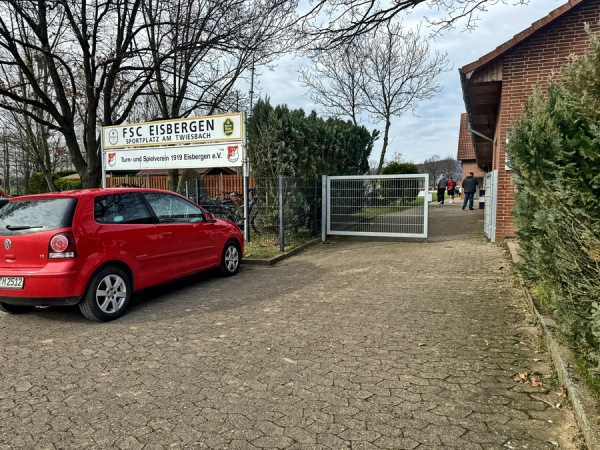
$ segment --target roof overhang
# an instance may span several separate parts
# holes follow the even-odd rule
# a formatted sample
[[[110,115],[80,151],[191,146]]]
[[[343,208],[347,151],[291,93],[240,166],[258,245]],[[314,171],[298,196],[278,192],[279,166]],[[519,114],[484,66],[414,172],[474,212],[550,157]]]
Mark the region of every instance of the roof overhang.
[[[472,135],[473,143],[477,165],[484,170],[490,170],[492,165],[493,155],[493,143],[501,95],[502,81],[496,81],[474,82],[470,80],[468,74],[460,73],[464,100],[468,116],[468,128]]]
[[[552,11],[547,15],[516,35],[511,39],[477,60],[459,69],[464,101],[470,127],[472,130],[473,142],[477,164],[480,168],[487,170],[491,169],[493,158],[493,143],[502,90],[502,63],[505,55],[525,40],[545,27],[586,0],[568,0],[568,2]]]

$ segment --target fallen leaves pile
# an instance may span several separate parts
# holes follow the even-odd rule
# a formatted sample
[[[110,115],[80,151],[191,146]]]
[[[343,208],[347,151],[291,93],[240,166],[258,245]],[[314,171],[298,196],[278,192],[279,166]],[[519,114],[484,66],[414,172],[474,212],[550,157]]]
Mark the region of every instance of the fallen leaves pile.
[[[534,387],[540,387],[544,384],[535,377],[525,372],[522,373],[517,373],[519,374],[514,377],[514,381],[524,384],[528,384]],[[553,403],[541,398],[531,395],[531,397],[542,402],[547,404],[553,408],[560,409],[562,405],[561,402]],[[567,395],[566,389],[563,387],[556,392],[557,397],[566,397]]]
[[[533,387],[539,387],[543,385],[542,381],[538,381],[536,377],[528,374],[527,372],[523,372],[525,373],[520,373],[516,376],[515,376],[514,380],[521,383],[525,383],[530,385]]]

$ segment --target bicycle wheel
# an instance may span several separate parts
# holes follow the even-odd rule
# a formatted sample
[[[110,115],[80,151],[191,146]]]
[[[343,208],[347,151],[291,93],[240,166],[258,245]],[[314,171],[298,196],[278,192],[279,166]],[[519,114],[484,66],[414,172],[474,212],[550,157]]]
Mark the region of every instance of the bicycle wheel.
[[[255,234],[260,235],[261,235],[261,233],[257,227],[256,224],[256,219],[259,213],[259,209],[257,205],[256,204],[252,206],[250,213],[250,221],[249,219],[251,229],[253,230]]]
[[[237,216],[231,211],[229,209],[225,215],[226,220],[227,220],[235,224],[238,224],[239,220]]]
[[[238,219],[237,215],[235,213],[231,207],[227,204],[221,202],[217,202],[218,206],[217,207],[218,211],[217,215],[221,218],[228,221],[235,223],[237,223]]]

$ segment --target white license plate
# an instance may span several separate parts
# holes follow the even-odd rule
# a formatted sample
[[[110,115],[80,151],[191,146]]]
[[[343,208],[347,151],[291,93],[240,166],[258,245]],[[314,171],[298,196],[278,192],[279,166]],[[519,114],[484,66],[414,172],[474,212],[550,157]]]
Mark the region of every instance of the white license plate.
[[[0,279],[0,289],[23,289],[24,279],[23,277],[11,277],[1,276]]]

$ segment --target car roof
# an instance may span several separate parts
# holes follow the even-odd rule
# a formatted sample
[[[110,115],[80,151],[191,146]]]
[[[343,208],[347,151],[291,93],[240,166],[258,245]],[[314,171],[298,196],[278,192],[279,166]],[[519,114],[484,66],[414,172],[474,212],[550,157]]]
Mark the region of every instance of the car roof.
[[[174,194],[174,192],[160,189],[144,188],[124,187],[122,188],[98,188],[84,189],[36,194],[25,195],[11,198],[11,201],[48,199],[57,198],[78,198],[90,196],[95,197],[101,195],[107,195],[119,193],[136,192],[156,192]]]

